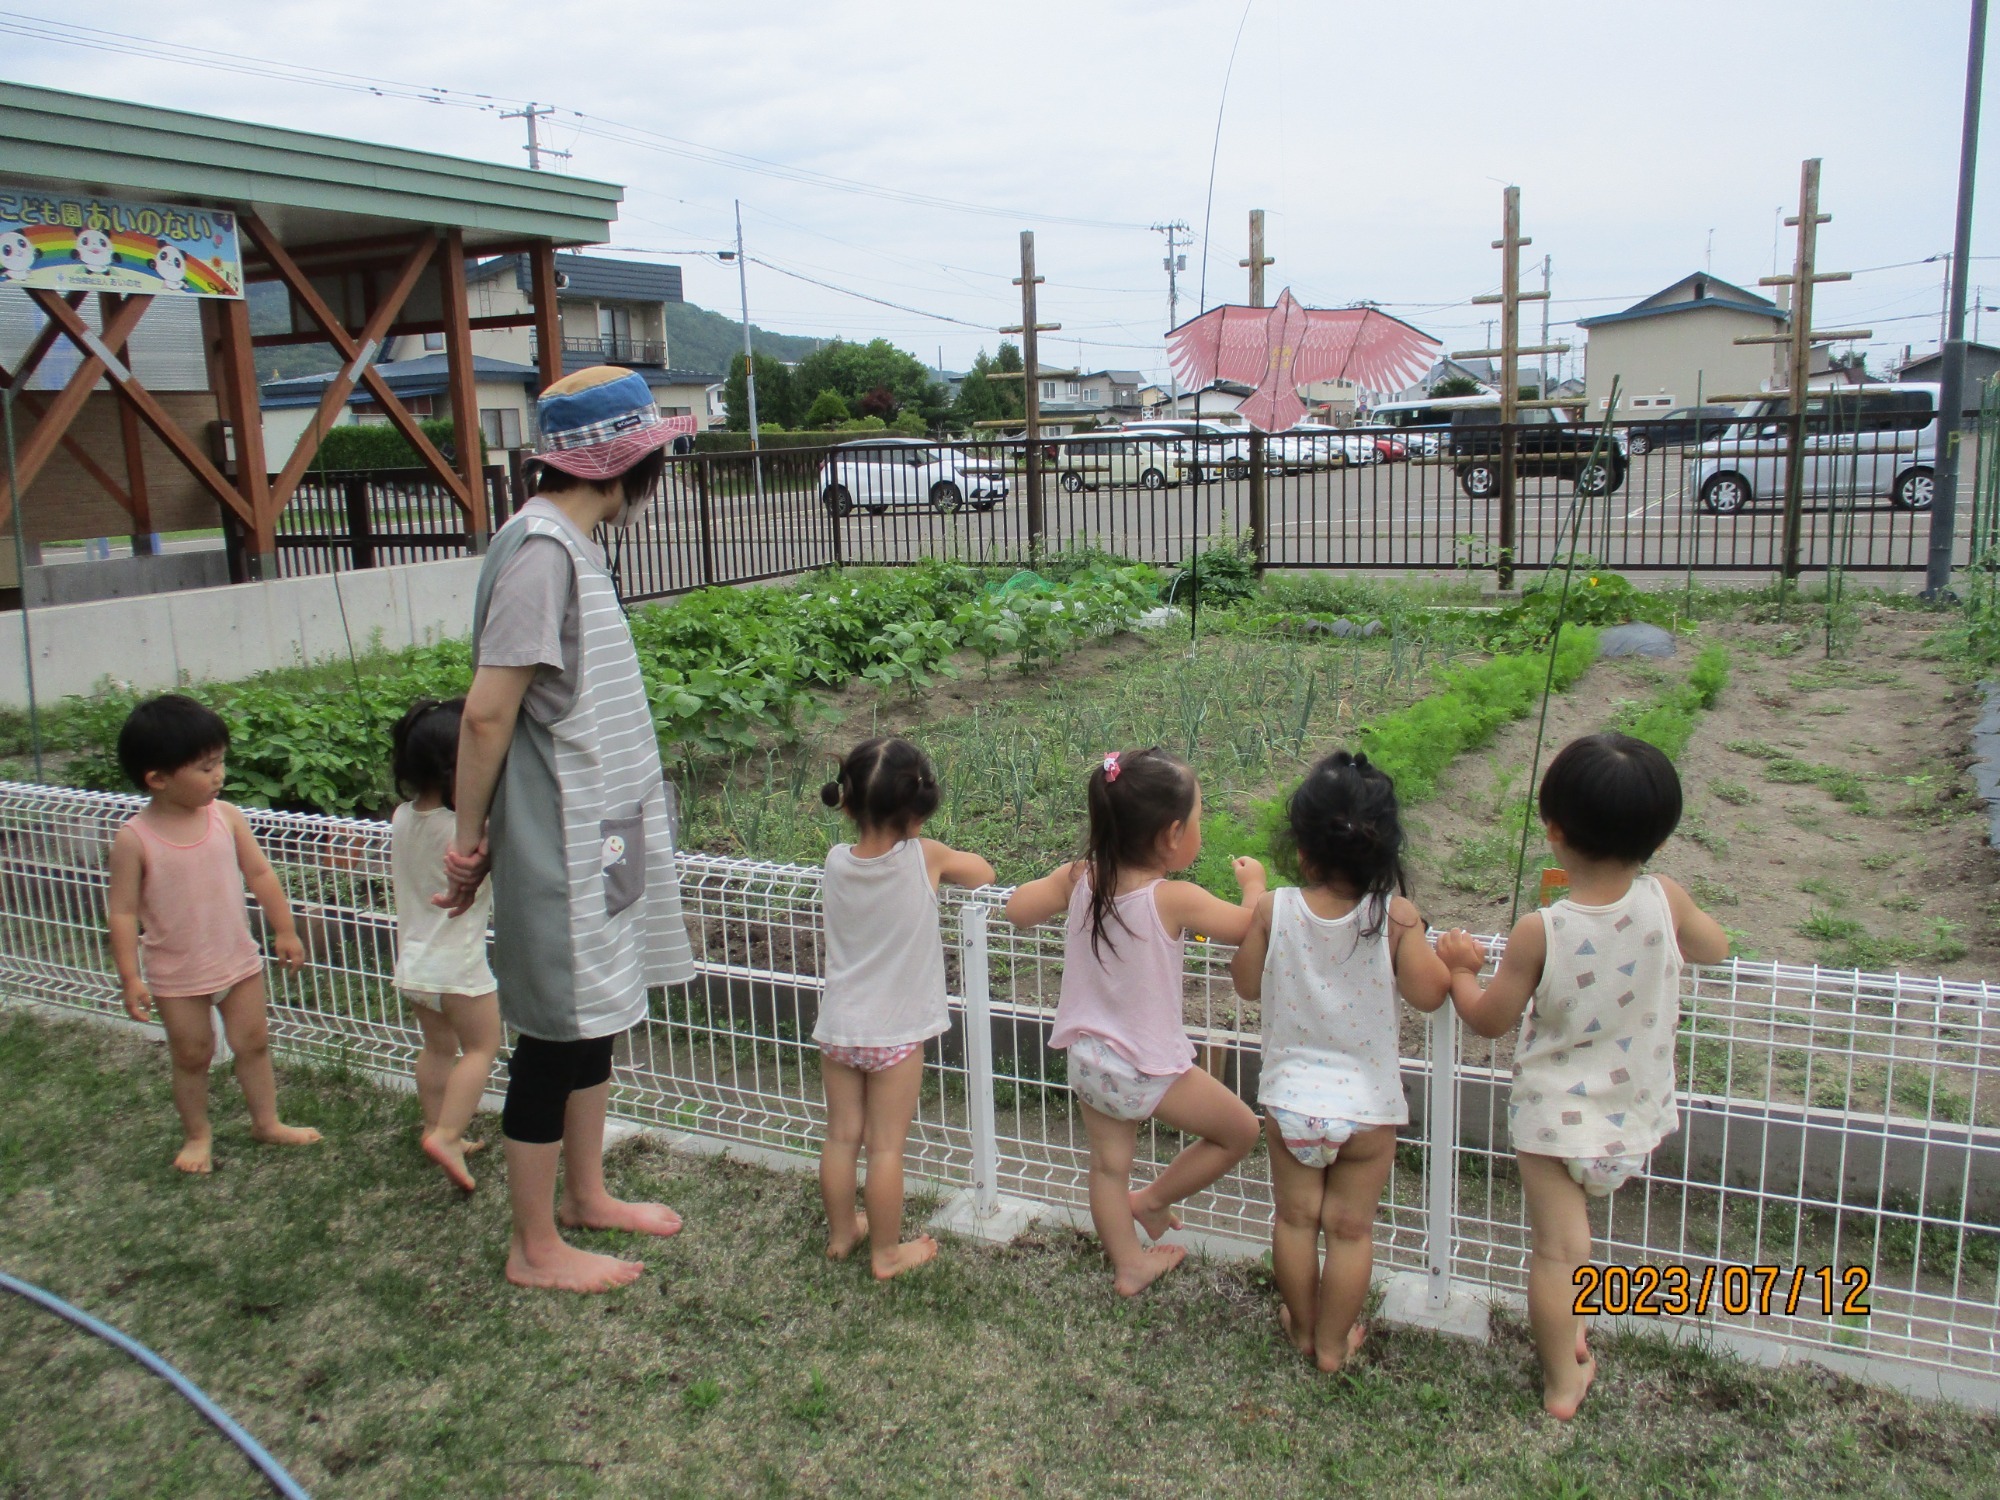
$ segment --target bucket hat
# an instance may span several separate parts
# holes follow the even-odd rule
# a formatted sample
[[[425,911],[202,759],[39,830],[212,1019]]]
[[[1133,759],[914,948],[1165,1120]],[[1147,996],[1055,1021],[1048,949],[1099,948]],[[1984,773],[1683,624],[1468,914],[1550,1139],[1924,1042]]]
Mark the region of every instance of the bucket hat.
[[[676,435],[676,426],[662,418],[643,375],[623,368],[604,364],[576,372],[550,385],[537,400],[540,438],[532,460],[588,481],[608,480],[622,474],[650,452],[668,445]]]

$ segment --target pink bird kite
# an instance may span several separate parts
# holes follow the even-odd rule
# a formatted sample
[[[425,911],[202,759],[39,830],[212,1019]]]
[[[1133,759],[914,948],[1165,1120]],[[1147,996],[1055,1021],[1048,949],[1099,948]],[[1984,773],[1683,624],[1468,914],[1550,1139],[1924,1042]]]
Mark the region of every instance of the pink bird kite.
[[[1304,308],[1286,288],[1270,308],[1231,305],[1218,307],[1168,333],[1168,357],[1184,385],[1196,390],[1220,379],[1255,388],[1238,410],[1251,429],[1267,433],[1286,431],[1300,421],[1306,409],[1297,387],[1320,380],[1344,380],[1375,391],[1395,390],[1412,383],[1432,365],[1441,343],[1398,319],[1367,307],[1326,310]]]

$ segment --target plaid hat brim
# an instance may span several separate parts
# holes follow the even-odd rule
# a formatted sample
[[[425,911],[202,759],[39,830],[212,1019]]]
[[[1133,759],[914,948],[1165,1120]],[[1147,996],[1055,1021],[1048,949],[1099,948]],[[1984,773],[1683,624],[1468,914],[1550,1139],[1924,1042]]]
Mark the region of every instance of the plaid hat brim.
[[[661,418],[598,443],[569,448],[538,451],[532,455],[532,462],[544,464],[577,478],[594,481],[608,480],[623,474],[651,452],[669,446],[680,431],[680,425]]]

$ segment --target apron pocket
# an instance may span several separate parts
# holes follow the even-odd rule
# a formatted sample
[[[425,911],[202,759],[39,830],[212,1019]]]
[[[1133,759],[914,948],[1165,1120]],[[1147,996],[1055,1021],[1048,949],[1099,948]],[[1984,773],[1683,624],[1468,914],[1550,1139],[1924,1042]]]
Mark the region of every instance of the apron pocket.
[[[646,888],[645,814],[600,820],[600,865],[605,887],[607,917],[615,917],[639,900]]]

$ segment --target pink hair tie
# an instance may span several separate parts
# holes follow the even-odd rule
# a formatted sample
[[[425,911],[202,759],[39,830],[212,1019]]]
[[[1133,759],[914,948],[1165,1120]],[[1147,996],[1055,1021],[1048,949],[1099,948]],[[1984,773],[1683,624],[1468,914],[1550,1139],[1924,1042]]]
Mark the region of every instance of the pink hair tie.
[[[1114,751],[1106,754],[1103,759],[1102,766],[1107,784],[1115,782],[1120,773],[1120,752]]]

